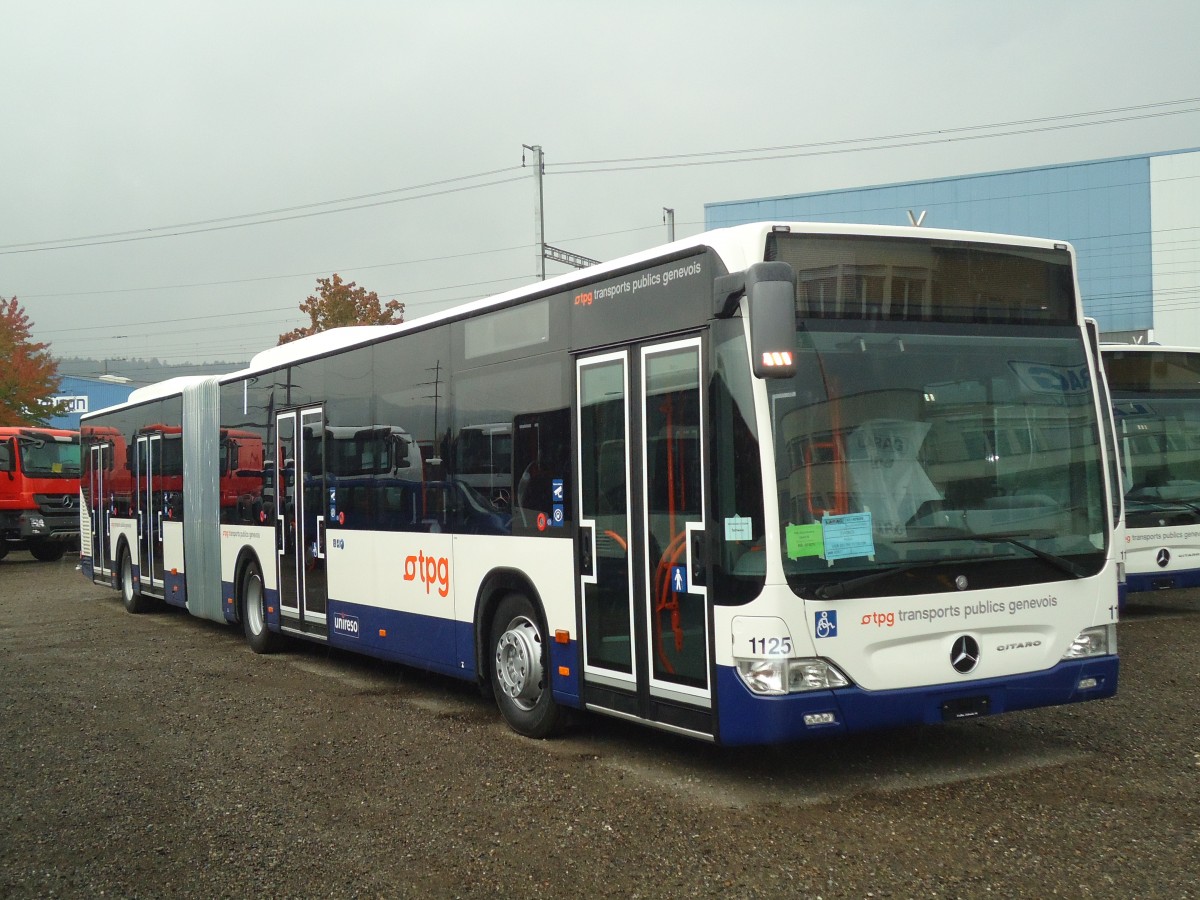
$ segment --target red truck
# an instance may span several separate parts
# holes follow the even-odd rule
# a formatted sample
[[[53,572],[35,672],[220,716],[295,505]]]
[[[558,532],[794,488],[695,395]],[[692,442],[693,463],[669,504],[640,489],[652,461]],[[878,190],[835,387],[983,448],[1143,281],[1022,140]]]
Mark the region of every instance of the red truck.
[[[57,561],[67,550],[77,548],[79,537],[80,445],[78,432],[38,427],[0,426],[0,559],[11,550],[27,550],[39,561]]]

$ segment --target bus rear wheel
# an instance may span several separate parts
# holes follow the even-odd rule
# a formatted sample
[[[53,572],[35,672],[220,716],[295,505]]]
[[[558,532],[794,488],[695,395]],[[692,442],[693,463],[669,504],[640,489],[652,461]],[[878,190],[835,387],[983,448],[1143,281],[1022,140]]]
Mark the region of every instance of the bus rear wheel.
[[[138,614],[146,612],[150,609],[150,600],[139,592],[135,584],[131,557],[127,547],[122,547],[119,561],[118,570],[121,594],[124,607],[129,613]]]
[[[494,695],[504,719],[514,731],[531,738],[545,738],[558,731],[563,721],[563,710],[553,699],[548,672],[548,647],[534,605],[522,594],[510,594],[502,600],[492,620],[490,632],[490,676]]]
[[[272,653],[279,649],[280,641],[279,635],[271,631],[267,625],[266,612],[266,594],[260,566],[257,562],[249,562],[243,571],[239,589],[241,619],[244,633],[248,644],[255,653],[264,654]]]

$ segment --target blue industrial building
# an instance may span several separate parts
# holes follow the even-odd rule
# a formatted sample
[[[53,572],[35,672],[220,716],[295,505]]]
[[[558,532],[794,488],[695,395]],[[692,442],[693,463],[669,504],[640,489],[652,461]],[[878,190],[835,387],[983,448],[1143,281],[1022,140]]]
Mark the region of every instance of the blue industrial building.
[[[1070,241],[1077,249],[1080,285],[1086,313],[1097,319],[1104,334],[1114,339],[1140,339],[1200,346],[1200,148],[878,186],[705,204],[705,227],[714,228],[754,221],[775,220],[906,225],[918,221],[925,226],[1038,236]]]
[[[73,430],[78,430],[81,416],[85,413],[125,402],[137,386],[126,379],[103,377],[92,378],[76,376],[61,376],[58,392],[51,398],[56,402],[65,402],[69,411],[66,415],[53,417],[47,422],[50,427]]]

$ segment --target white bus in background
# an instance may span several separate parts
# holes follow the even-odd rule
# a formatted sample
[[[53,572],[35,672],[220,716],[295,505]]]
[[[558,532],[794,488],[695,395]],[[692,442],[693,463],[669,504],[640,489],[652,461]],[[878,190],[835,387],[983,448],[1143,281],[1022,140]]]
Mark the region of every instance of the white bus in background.
[[[1200,586],[1200,349],[1141,344],[1104,344],[1102,355],[1114,412],[1124,488],[1125,520],[1121,542],[1129,593]]]
[[[276,650],[284,638],[310,640],[471,680],[495,696],[505,720],[522,735],[548,736],[571,710],[588,710],[723,744],[764,744],[1107,698],[1117,690],[1117,553],[1112,538],[1119,502],[1097,347],[1081,314],[1072,247],[1055,241],[919,228],[766,222],[713,231],[398,326],[339,329],[263,352],[242,372],[137,391],[126,404],[83,417],[84,446],[133,443],[131,504],[118,509],[85,477],[85,515],[104,515],[106,538],[96,556],[84,545],[83,573],[120,589],[131,612],[159,599],[241,627],[255,652]],[[221,433],[259,434],[264,458],[258,502],[222,507],[216,495]],[[163,451],[148,423],[165,423],[182,435],[181,477],[163,481]],[[487,458],[453,452],[485,441]],[[402,456],[413,477],[396,476]]]

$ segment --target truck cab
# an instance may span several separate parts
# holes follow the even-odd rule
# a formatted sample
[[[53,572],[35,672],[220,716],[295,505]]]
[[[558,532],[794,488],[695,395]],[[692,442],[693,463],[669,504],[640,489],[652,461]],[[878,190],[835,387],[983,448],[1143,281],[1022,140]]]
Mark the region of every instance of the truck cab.
[[[77,548],[79,539],[80,445],[78,432],[36,427],[0,427],[0,559],[13,550],[27,550],[39,561],[57,561],[69,549]]]

